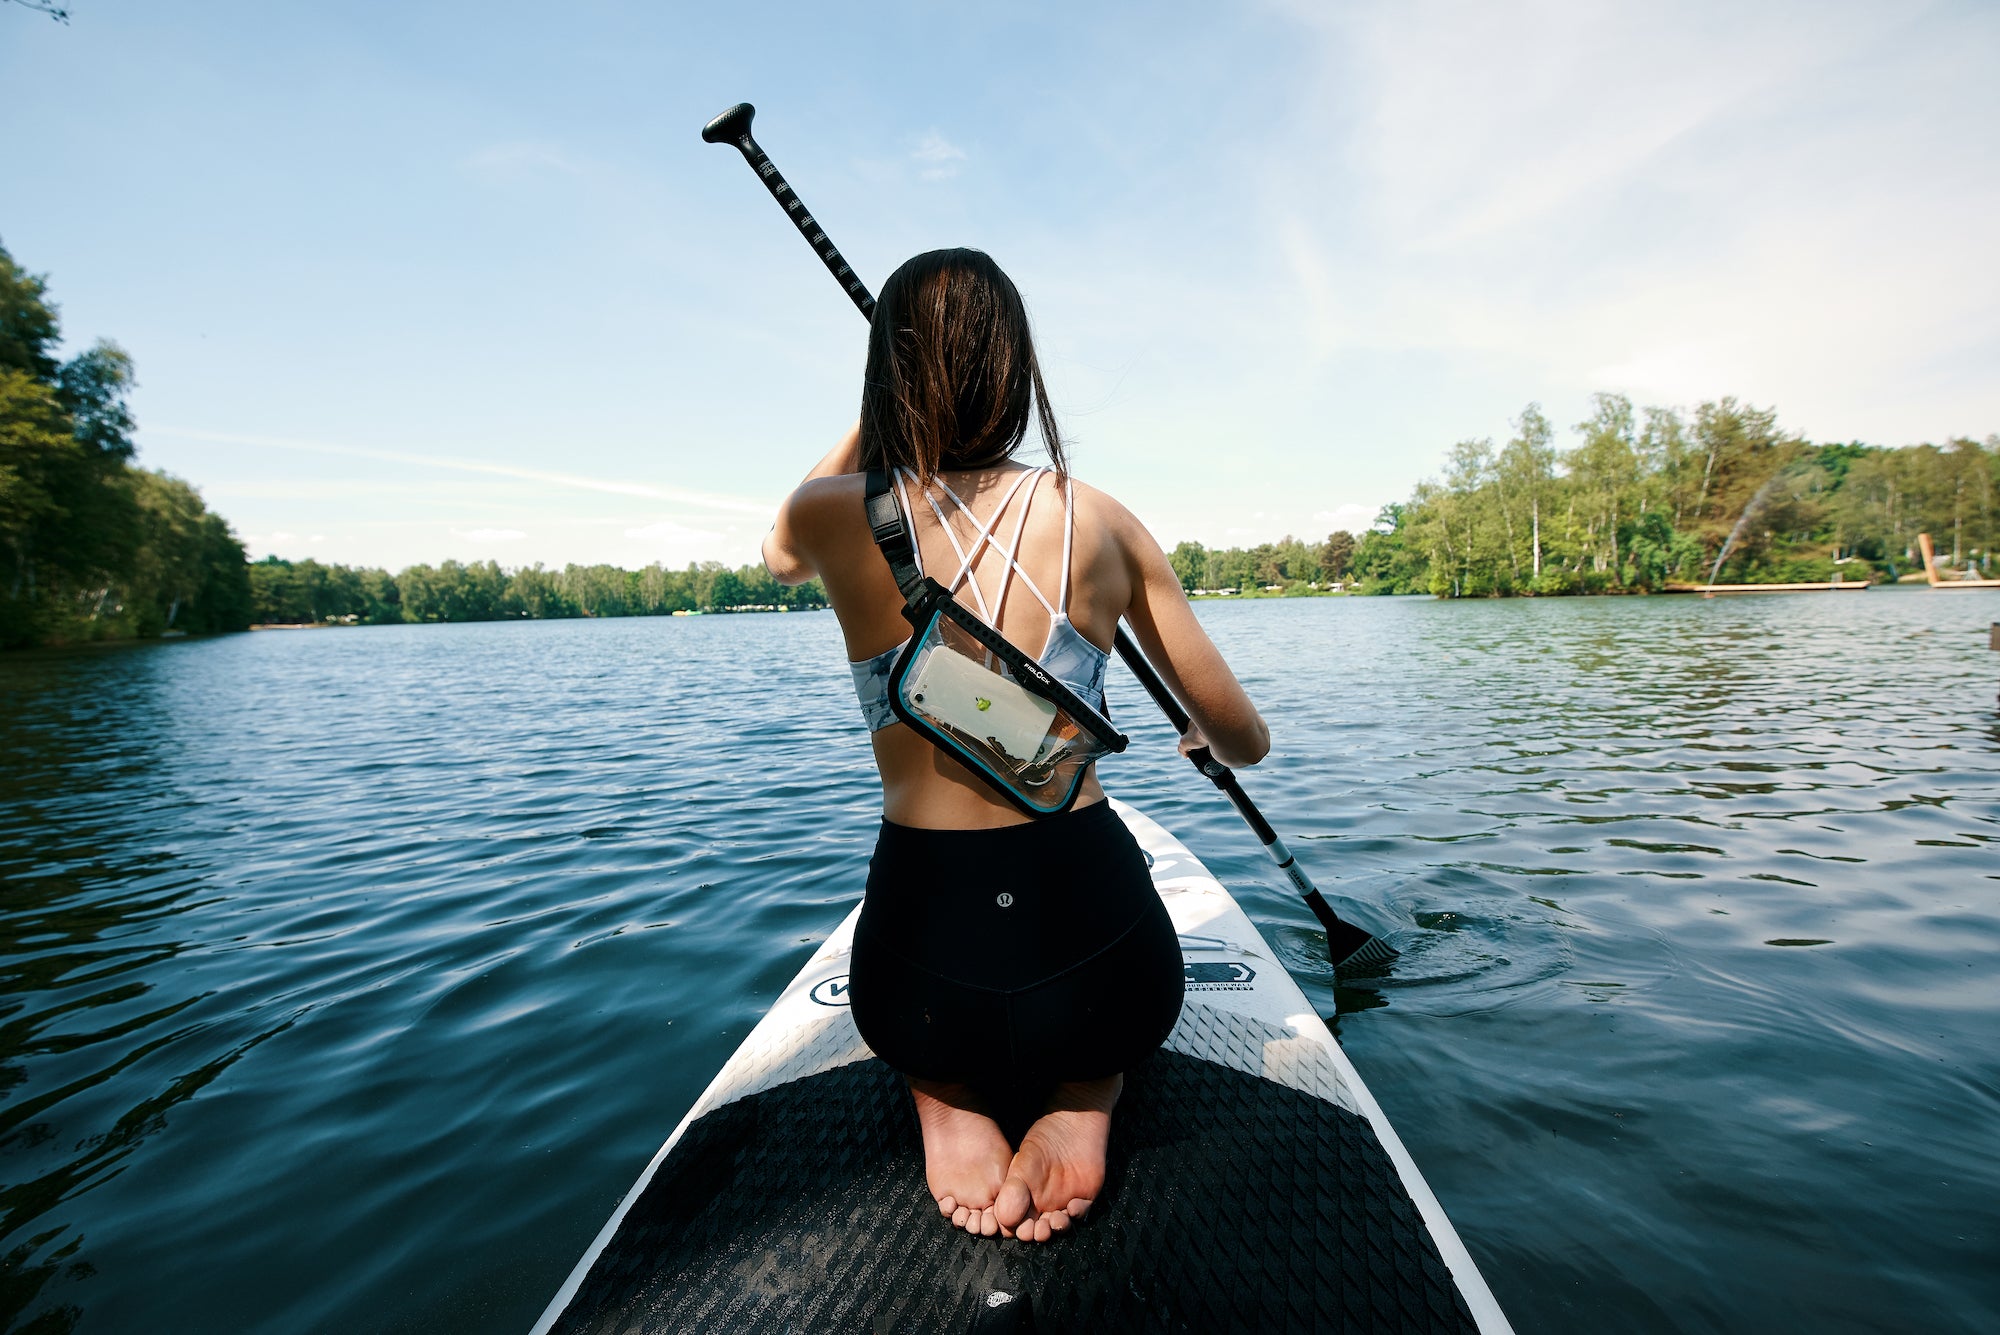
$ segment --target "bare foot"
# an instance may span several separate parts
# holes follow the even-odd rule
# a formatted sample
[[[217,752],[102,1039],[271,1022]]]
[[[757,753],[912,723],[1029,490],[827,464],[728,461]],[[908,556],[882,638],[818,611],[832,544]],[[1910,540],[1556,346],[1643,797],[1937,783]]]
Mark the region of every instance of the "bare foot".
[[[965,1086],[908,1079],[923,1136],[928,1185],[943,1215],[969,1232],[990,1237],[1000,1230],[993,1209],[1009,1163],[1011,1148],[998,1126]]]
[[[1122,1090],[1122,1074],[1104,1079],[1059,1085],[1042,1117],[1029,1129],[1013,1157],[991,1211],[1001,1232],[1042,1243],[1084,1215],[1104,1185],[1106,1150],[1112,1110]]]

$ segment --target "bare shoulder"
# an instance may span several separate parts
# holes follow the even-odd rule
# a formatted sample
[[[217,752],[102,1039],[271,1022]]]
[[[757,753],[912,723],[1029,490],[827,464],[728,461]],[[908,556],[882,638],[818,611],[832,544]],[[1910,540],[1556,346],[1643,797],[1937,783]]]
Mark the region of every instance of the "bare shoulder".
[[[865,477],[861,474],[843,474],[808,479],[795,490],[793,500],[803,514],[850,508],[862,499],[865,491]]]
[[[1128,558],[1142,561],[1149,552],[1158,548],[1158,544],[1147,527],[1128,508],[1109,493],[1081,481],[1072,479],[1078,525],[1109,534]]]
[[[1072,477],[1070,485],[1073,491],[1077,516],[1080,521],[1090,521],[1101,527],[1121,533],[1132,527],[1144,528],[1127,508],[1108,492]]]
[[[790,499],[790,508],[795,523],[813,535],[827,535],[862,523],[865,479],[861,474],[845,474],[808,479],[795,490]]]

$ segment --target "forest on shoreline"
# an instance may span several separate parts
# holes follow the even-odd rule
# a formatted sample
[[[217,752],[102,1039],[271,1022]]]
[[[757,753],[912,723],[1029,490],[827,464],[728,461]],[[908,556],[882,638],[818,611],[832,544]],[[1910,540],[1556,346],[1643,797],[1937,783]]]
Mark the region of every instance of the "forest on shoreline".
[[[1444,597],[1657,592],[1679,584],[1772,583],[1892,580],[1922,569],[1916,535],[1931,533],[1942,564],[1990,573],[2000,529],[2000,437],[1890,448],[1856,443],[1814,444],[1779,428],[1776,412],[1722,399],[1702,403],[1690,414],[1662,406],[1638,409],[1622,395],[1599,393],[1569,449],[1557,448],[1554,428],[1537,403],[1526,406],[1505,443],[1473,438],[1451,447],[1442,477],[1420,483],[1407,501],[1385,507],[1368,531],[1218,550],[1180,543],[1170,556],[1185,589],[1305,593],[1337,582],[1358,593],[1428,593]]]
[[[412,566],[394,574],[382,569],[279,559],[273,555],[248,566],[253,621],[262,625],[380,624],[671,615],[678,613],[813,610],[827,605],[818,580],[791,587],[780,586],[760,564],[730,569],[716,562],[700,562],[679,571],[654,563],[636,571],[609,565],[572,565],[549,571],[538,564],[508,572],[493,561]]]
[[[2000,474],[2000,437],[1894,447],[1812,443],[1779,427],[1776,412],[1721,398],[1686,412],[1599,393],[1565,449],[1538,403],[1526,405],[1507,440],[1467,439],[1450,448],[1442,476],[1419,484],[1407,501],[1386,506],[1367,531],[1222,549],[1182,541],[1169,558],[1188,592],[1304,594],[1327,590],[1462,597],[1650,592],[1710,580],[1755,583],[1892,580],[1917,568],[1916,534],[1929,531],[1947,564],[1992,574]],[[0,246],[0,554],[0,647],[244,630],[255,624],[375,624],[807,609],[826,605],[819,582],[785,589],[759,565],[622,568],[604,565],[504,569],[493,561],[411,566],[399,572],[269,557],[250,563],[240,539],[186,481],[136,466],[127,396],[134,383],[132,358],[108,339],[59,362],[60,322],[42,277],[28,273]]]
[[[134,382],[132,359],[116,344],[104,339],[65,362],[56,360],[60,323],[42,278],[26,273],[0,246],[0,553],[0,648],[61,641],[146,637],[243,629],[249,621],[250,587],[244,549],[224,519],[208,511],[195,489],[180,479],[134,466],[133,422],[124,400]]]

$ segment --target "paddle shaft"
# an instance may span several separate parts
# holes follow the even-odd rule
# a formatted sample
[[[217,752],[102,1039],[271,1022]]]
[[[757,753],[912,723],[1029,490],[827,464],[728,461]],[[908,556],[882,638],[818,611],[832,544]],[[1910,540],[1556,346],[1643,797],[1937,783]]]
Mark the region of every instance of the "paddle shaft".
[[[1246,793],[1231,768],[1216,760],[1206,746],[1190,750],[1188,758],[1198,771],[1228,798],[1278,867],[1288,876],[1331,940],[1358,930],[1340,919],[1283,841]],[[1115,633],[1115,647],[1121,659],[1179,733],[1185,734],[1192,721],[1121,624]]]
[[[746,102],[733,107],[714,118],[704,128],[703,137],[706,142],[727,143],[737,148],[772,196],[777,201],[837,282],[841,284],[864,318],[872,318],[875,300],[797,195],[749,132],[755,108]]]
[[[1372,946],[1378,957],[1395,953],[1360,928],[1341,920],[1243,789],[1231,769],[1213,758],[1207,747],[1193,750],[1188,757],[1197,770],[1227,797],[1258,838],[1267,853],[1292,882],[1327,934],[1329,953],[1336,964]],[[872,319],[876,301],[749,132],[755,108],[745,102],[721,113],[704,128],[703,137],[708,142],[727,143],[737,148],[852,300],[864,319]],[[1115,632],[1115,648],[1129,669],[1180,734],[1185,734],[1192,721],[1121,624]]]

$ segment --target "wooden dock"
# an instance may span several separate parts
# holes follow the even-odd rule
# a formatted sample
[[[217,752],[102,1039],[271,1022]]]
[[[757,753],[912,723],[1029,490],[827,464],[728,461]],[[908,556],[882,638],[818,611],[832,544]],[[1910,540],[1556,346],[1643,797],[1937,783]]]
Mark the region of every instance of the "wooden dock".
[[[1670,583],[1665,586],[1665,592],[1699,594],[1706,597],[1741,594],[1824,592],[1857,592],[1866,590],[1871,586],[1865,581],[1845,581],[1837,580],[1826,582],[1747,584],[1684,584]]]
[[[1949,577],[1941,573],[1937,564],[1932,540],[1929,534],[1921,532],[1918,536],[1919,547],[1924,560],[1926,576],[1931,587],[1945,589],[2000,589],[2000,579],[1959,578]]]

